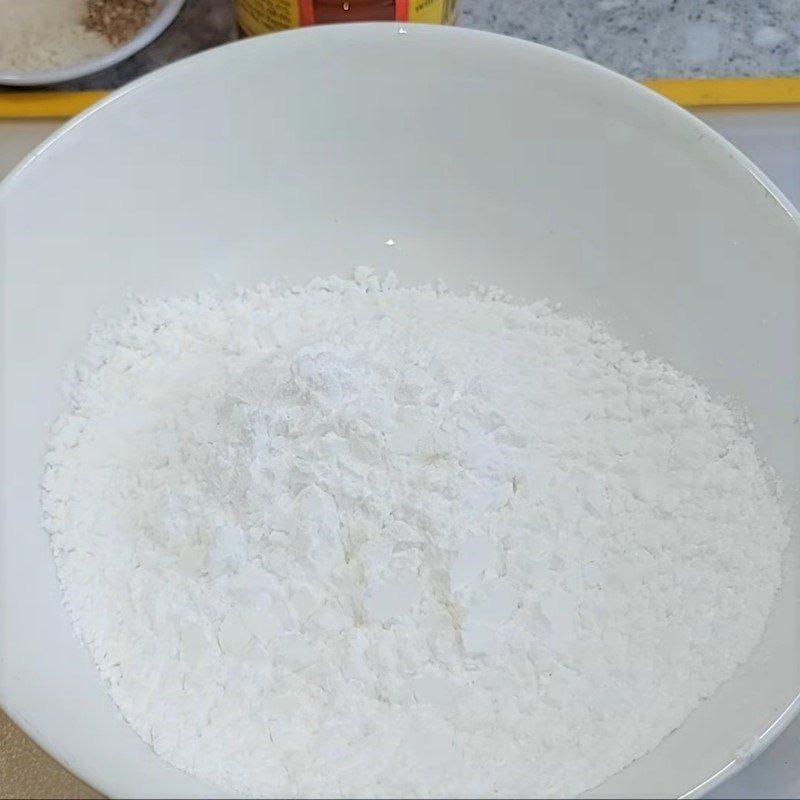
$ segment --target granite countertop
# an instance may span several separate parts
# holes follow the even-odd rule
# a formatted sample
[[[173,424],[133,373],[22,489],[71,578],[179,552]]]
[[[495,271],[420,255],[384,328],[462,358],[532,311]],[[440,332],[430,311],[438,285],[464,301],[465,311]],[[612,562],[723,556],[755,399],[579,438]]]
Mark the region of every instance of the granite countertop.
[[[0,800],[25,800],[46,797],[52,800],[99,800],[102,796],[73,776],[20,731],[4,713],[0,710]]]
[[[800,0],[463,0],[460,24],[532,40],[574,53],[634,78],[759,76],[800,74]]]
[[[462,0],[458,25],[506,34],[546,44],[585,57],[634,78],[800,75],[800,0]],[[134,78],[181,57],[236,39],[231,0],[189,0],[173,25],[154,43],[121,65],[60,87],[64,89],[113,89]]]

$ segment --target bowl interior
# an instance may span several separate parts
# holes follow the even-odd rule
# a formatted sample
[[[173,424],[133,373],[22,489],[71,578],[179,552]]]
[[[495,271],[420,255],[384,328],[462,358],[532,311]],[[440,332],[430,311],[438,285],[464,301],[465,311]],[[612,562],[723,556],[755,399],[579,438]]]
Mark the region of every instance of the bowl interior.
[[[47,85],[77,79],[108,68],[128,58],[155,40],[173,21],[184,4],[185,0],[155,0],[154,8],[150,19],[134,37],[122,45],[101,56],[67,65],[57,69],[29,72],[9,72],[0,70],[0,85],[24,86]]]
[[[121,308],[128,292],[183,293],[222,281],[252,283],[287,274],[296,282],[365,264],[394,269],[404,283],[444,279],[456,289],[477,281],[497,284],[520,296],[559,299],[568,312],[602,318],[621,337],[697,376],[719,393],[737,396],[750,408],[758,447],[787,487],[797,487],[800,459],[798,328],[799,217],[736,151],[691,116],[625,79],[580,60],[528,43],[462,30],[381,24],[309,29],[242,42],[178,63],[131,86],[64,129],[0,187],[5,331],[2,344],[4,519],[0,545],[0,703],[55,756],[110,796],[208,796],[220,793],[158,760],[126,726],[108,700],[61,607],[52,559],[39,523],[38,482],[47,426],[60,406],[58,387],[64,363],[80,350],[97,307]],[[800,618],[796,535],[782,588],[762,645],[745,666],[660,745],[593,793],[621,796],[678,796],[708,787],[775,735],[800,686]]]

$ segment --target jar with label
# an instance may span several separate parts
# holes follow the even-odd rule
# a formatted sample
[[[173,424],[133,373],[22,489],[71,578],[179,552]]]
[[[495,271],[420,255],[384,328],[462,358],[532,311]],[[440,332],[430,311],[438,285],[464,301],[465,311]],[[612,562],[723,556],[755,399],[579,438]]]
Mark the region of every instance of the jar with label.
[[[243,35],[249,36],[315,24],[374,21],[418,22],[436,24],[454,24],[458,0],[235,0],[237,23]]]

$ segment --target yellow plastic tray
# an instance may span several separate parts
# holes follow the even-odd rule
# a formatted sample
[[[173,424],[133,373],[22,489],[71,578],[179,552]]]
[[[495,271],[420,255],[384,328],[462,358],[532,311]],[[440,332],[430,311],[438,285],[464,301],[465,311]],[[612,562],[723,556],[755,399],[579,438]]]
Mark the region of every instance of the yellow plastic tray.
[[[690,79],[659,79],[642,81],[646,86],[684,107],[747,105],[769,105],[800,104],[800,76],[785,77]],[[60,92],[46,91],[0,92],[0,118],[68,118],[80,112],[106,95],[105,91]]]

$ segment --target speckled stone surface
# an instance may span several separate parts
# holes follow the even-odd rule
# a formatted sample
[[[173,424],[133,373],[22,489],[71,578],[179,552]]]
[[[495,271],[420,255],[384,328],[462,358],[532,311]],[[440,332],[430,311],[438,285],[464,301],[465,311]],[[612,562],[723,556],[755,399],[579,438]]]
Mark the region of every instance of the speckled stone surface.
[[[36,798],[87,800],[94,800],[102,796],[70,774],[15,727],[9,718],[0,711],[0,800],[26,800]]]
[[[463,0],[460,24],[532,40],[574,53],[637,79],[663,77],[788,75],[800,73],[800,0]]]
[[[586,57],[636,79],[666,77],[800,75],[800,0],[463,0],[458,24],[536,41]],[[157,67],[196,52],[234,39],[236,35],[231,0],[189,0],[173,25],[153,44],[123,64],[85,79],[62,86],[66,88],[115,88]]]

